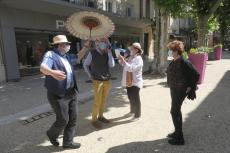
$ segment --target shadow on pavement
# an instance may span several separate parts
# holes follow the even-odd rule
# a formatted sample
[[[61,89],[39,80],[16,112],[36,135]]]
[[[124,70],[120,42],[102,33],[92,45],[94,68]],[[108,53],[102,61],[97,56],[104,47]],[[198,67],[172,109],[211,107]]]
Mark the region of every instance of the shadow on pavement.
[[[184,133],[186,144],[185,146],[172,146],[167,143],[167,139],[163,139],[141,142],[133,142],[110,148],[106,153],[142,153],[159,152],[168,153],[191,153],[198,152],[202,153],[211,152],[229,152],[230,148],[229,141],[230,143],[230,118],[229,120],[230,112],[230,103],[229,99],[230,87],[230,71],[227,71],[224,76],[214,89],[193,112],[189,113],[183,124]],[[54,115],[34,122],[25,126],[19,125],[19,123],[14,123],[14,125],[9,125],[1,126],[0,145],[0,153],[46,153],[61,152],[64,150],[60,147],[57,148],[50,145],[44,146],[44,142],[48,141],[45,133],[46,131],[54,121]],[[92,101],[79,106],[77,133],[78,136],[85,136],[86,140],[89,133],[96,131],[90,124],[90,115],[92,107]],[[117,113],[120,108],[129,106],[129,103],[125,100],[126,94],[120,91],[122,89],[116,89],[114,93],[110,93],[109,100],[105,112],[114,114]],[[132,122],[121,113],[113,118],[112,117],[113,123],[104,126],[104,129]],[[154,79],[151,75],[146,77],[150,79]],[[199,96],[199,89],[196,95]],[[116,111],[112,110],[116,108]],[[170,113],[168,113],[168,114],[170,118]]]
[[[45,133],[51,125],[55,120],[55,114],[50,116],[46,117],[26,125],[20,125],[20,123],[15,123],[11,125],[6,125],[1,127],[1,131],[0,140],[1,140],[0,147],[0,153],[46,153],[61,152],[63,151],[62,147],[55,147],[50,144],[47,137]],[[92,100],[83,104],[79,104],[78,109],[78,121],[76,137],[81,136],[86,136],[92,132],[98,131],[91,125],[91,112],[93,103]],[[129,106],[129,102],[125,100],[127,94],[121,89],[115,89],[110,93],[105,111],[105,118],[108,112],[113,114],[114,110],[125,107]],[[102,130],[123,124],[126,124],[132,122],[132,120],[124,116],[125,114],[120,113],[113,117],[115,118],[108,118],[112,120],[112,123],[108,124],[103,124],[103,128]],[[62,138],[60,138],[60,145],[62,145]],[[129,107],[126,111],[128,112]],[[108,115],[111,116],[113,115]]]
[[[186,144],[183,146],[172,146],[167,143],[167,139],[161,139],[152,141],[140,142],[134,142],[110,148],[106,153],[148,153],[152,152],[171,153],[192,153],[197,152],[202,153],[213,152],[219,152],[223,153],[225,152],[229,152],[230,148],[229,141],[230,143],[230,118],[229,120],[230,113],[229,108],[230,110],[229,92],[230,94],[230,71],[227,71],[224,76],[213,91],[209,94],[197,108],[193,112],[189,113],[183,124],[183,128]],[[199,96],[199,89],[197,93]]]
[[[133,142],[119,146],[114,147],[109,149],[106,153],[148,153],[161,152],[162,150],[162,149],[171,151],[170,150],[170,146],[167,143],[167,139],[162,139],[154,141],[137,142]]]
[[[161,82],[157,84],[160,85],[165,88],[169,88],[168,84],[166,83],[168,82]]]
[[[97,131],[91,124],[91,113],[93,102],[91,101],[86,103],[85,102],[83,110],[79,110],[79,122],[78,131],[77,135],[82,136],[84,136],[92,132]],[[112,93],[110,93],[108,100],[107,105],[105,109],[105,115],[104,115],[107,119],[106,112],[110,112],[110,109],[115,108],[124,107],[128,107],[125,105],[129,105],[129,102],[128,102],[124,100],[124,96],[126,96],[123,90],[121,89],[117,89]],[[125,114],[120,114],[120,116],[113,118],[109,118],[112,122],[108,124],[102,124],[104,129],[119,125],[124,124],[131,122],[132,122],[131,120],[127,120],[125,116],[123,115]],[[126,120],[124,120],[125,118]],[[87,110],[84,110],[85,109]]]

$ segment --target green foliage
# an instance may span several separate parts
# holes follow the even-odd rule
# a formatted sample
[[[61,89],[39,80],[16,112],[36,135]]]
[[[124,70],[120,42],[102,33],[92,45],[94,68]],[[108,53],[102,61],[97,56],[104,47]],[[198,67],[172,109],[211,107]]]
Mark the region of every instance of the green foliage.
[[[202,47],[204,46],[196,48],[191,48],[189,52],[189,53],[193,54],[204,53],[206,52],[209,53],[214,51],[213,48],[207,47]]]
[[[220,30],[221,36],[221,43],[225,44],[224,40],[224,36],[229,30],[230,32],[230,8],[229,10],[230,6],[230,0],[223,0],[223,1],[220,6],[215,13],[216,18],[217,16],[217,20],[219,23]]]
[[[172,17],[186,17],[184,16],[188,15],[188,10],[189,8],[187,4],[188,4],[189,0],[153,0],[159,7],[163,9],[167,12],[171,14]]]
[[[213,48],[207,47],[202,47],[204,46],[197,48],[198,52],[207,52],[208,53],[213,52]]]
[[[229,10],[230,6],[230,0],[223,0],[223,1],[220,5],[220,6],[215,13],[215,16],[217,16],[218,21],[220,24],[224,23],[228,25],[230,25],[230,8]]]
[[[209,32],[213,32],[218,30],[219,28],[219,21],[218,23],[217,18],[214,18],[214,17],[208,20],[208,28]]]
[[[214,6],[218,0],[153,0],[158,6],[162,8],[166,11],[172,15],[172,17],[184,17],[188,16],[193,18],[196,23],[197,23],[199,17],[207,15],[213,12],[210,12],[211,8],[214,7]],[[217,19],[214,17],[212,17],[212,18],[208,20],[208,30],[212,32],[218,30],[219,26]],[[197,26],[194,28],[193,26],[193,31],[197,31]],[[224,6],[230,8],[230,5],[223,5],[223,3],[221,4]],[[230,9],[225,9],[229,12],[228,17],[230,13]],[[227,2],[228,4],[230,0],[223,0]],[[230,20],[230,16],[228,19]]]
[[[211,13],[211,14],[215,12],[211,12],[211,11],[214,6],[219,0],[190,0],[192,1],[191,4],[193,5],[191,5],[194,11],[198,17],[201,16],[205,16]]]
[[[182,55],[182,56],[184,59],[188,59],[188,53],[184,51]]]
[[[215,48],[220,48],[218,47],[222,48],[224,46],[222,44],[218,44],[213,47]]]

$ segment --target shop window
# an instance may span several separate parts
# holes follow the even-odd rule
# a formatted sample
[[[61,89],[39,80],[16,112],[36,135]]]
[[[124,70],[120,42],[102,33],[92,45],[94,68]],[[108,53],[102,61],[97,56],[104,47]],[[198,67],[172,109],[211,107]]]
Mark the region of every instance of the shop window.
[[[112,2],[106,2],[106,9],[108,12],[112,12]]]
[[[32,33],[32,30],[28,31],[21,30],[17,31],[17,29],[15,33],[16,37],[16,43],[18,58],[19,65],[20,71],[20,75],[23,76],[31,75],[40,73],[39,68],[40,70],[40,64],[46,51],[54,49],[52,45],[51,45],[53,37],[58,34],[54,32],[33,31]],[[81,49],[80,39],[74,37],[69,35],[69,37],[67,34],[68,40],[73,43],[71,43],[71,48],[69,52],[71,55],[72,61],[75,67],[76,65],[76,56],[77,52]]]
[[[126,15],[127,17],[131,17],[131,9],[132,8],[128,7],[126,9]]]
[[[90,0],[89,2],[88,0],[88,7],[95,8],[95,2]]]

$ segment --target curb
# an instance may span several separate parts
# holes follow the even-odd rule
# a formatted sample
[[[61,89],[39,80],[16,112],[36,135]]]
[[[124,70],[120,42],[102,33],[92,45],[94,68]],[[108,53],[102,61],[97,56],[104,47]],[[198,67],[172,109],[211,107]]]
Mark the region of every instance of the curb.
[[[29,120],[34,117],[37,116],[38,116],[47,112],[52,112],[52,110],[49,103],[47,103],[42,105],[41,105],[34,108],[29,109],[13,114],[6,116],[1,117],[0,120],[0,125],[6,125],[15,122],[19,121],[20,123],[24,123],[22,122]],[[93,95],[92,91],[88,91],[90,92],[84,92],[86,93],[79,94],[78,99],[78,104],[82,105],[89,101],[93,99]],[[113,93],[118,87],[117,85],[113,85],[115,86],[111,88],[110,93]]]

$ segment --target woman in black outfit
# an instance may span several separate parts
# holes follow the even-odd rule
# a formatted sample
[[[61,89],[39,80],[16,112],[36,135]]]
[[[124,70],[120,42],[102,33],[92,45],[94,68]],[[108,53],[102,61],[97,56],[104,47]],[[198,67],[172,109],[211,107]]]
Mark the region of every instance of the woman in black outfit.
[[[199,78],[199,74],[195,69],[191,63],[183,58],[182,54],[184,50],[184,46],[182,42],[180,41],[173,41],[168,44],[168,48],[173,51],[173,60],[169,65],[167,71],[167,82],[170,88],[171,98],[171,113],[172,119],[175,129],[175,131],[167,136],[167,137],[172,138],[168,140],[169,144],[174,145],[184,145],[184,139],[182,129],[182,118],[181,107],[183,102],[187,95],[189,99],[193,99],[192,100],[196,98],[195,91],[197,87],[197,83]]]

